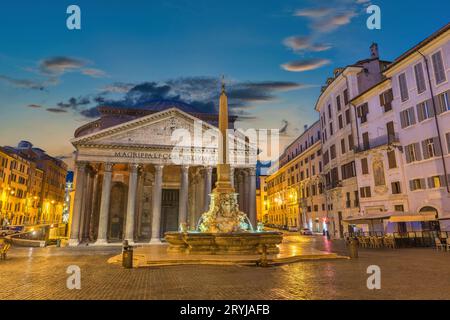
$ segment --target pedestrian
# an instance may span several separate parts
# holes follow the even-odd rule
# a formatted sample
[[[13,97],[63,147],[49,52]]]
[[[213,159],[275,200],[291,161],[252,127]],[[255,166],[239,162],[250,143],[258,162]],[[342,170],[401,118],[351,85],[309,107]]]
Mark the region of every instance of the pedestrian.
[[[327,229],[326,232],[327,240],[328,240],[332,239],[330,237],[329,231]]]

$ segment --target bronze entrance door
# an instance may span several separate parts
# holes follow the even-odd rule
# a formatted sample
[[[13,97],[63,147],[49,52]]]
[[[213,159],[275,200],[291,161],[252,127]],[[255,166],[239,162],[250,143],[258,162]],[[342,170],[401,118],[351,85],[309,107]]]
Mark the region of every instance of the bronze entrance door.
[[[178,231],[178,222],[179,200],[179,190],[173,189],[163,189],[162,192],[161,215],[161,238],[164,238],[164,233],[170,231]]]

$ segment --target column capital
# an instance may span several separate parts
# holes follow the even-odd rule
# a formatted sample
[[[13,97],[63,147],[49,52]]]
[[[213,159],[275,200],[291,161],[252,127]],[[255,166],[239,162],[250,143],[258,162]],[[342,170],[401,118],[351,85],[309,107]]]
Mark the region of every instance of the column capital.
[[[112,172],[114,165],[113,163],[107,162],[103,164],[104,171],[107,172]]]
[[[161,165],[157,164],[158,165],[154,165],[155,171],[160,172],[163,170],[164,166],[165,165]]]
[[[256,176],[256,169],[255,167],[251,167],[247,169],[247,171],[248,175],[252,176]]]
[[[129,166],[131,173],[137,173],[140,165],[136,163],[133,163],[129,165]]]
[[[180,167],[182,172],[184,173],[188,172],[188,171],[190,167],[189,165],[181,165]]]
[[[88,168],[87,167],[88,163],[84,161],[77,161],[76,164],[77,170],[84,171]]]
[[[208,175],[212,174],[213,167],[211,166],[205,166],[204,171],[205,169],[205,171]]]

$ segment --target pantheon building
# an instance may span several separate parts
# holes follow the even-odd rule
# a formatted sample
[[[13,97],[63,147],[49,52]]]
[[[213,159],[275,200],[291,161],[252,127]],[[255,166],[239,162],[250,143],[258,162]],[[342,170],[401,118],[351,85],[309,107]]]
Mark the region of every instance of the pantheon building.
[[[83,243],[98,245],[120,243],[125,239],[132,243],[160,243],[166,231],[178,231],[181,224],[186,225],[191,230],[195,230],[201,215],[209,208],[209,196],[215,183],[218,146],[214,141],[218,141],[218,114],[197,113],[192,107],[184,103],[164,100],[151,103],[147,109],[130,109],[110,107],[99,107],[100,118],[77,129],[71,142],[75,148],[75,192],[71,222],[69,245],[74,246]],[[232,164],[232,182],[239,197],[240,210],[247,213],[252,224],[256,224],[256,165],[255,160],[257,151],[244,136],[234,135],[230,139],[229,154],[234,160]],[[190,143],[179,143],[180,133],[182,139],[189,135],[194,137]],[[212,136],[212,143],[206,144],[197,137]],[[229,116],[230,129],[233,129],[237,117]],[[174,158],[175,152],[181,146],[183,156]]]

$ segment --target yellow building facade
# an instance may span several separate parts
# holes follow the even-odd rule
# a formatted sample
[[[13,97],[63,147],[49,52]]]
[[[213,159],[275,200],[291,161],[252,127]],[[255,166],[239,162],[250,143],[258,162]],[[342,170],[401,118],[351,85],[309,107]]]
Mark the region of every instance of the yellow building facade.
[[[271,171],[271,175],[265,179],[267,199],[265,204],[267,208],[267,224],[276,228],[296,230],[303,228],[308,228],[315,232],[322,232],[330,227],[330,221],[328,214],[327,198],[324,192],[324,178],[322,174],[322,166],[320,124],[316,122],[292,143],[283,153],[275,167]]]

